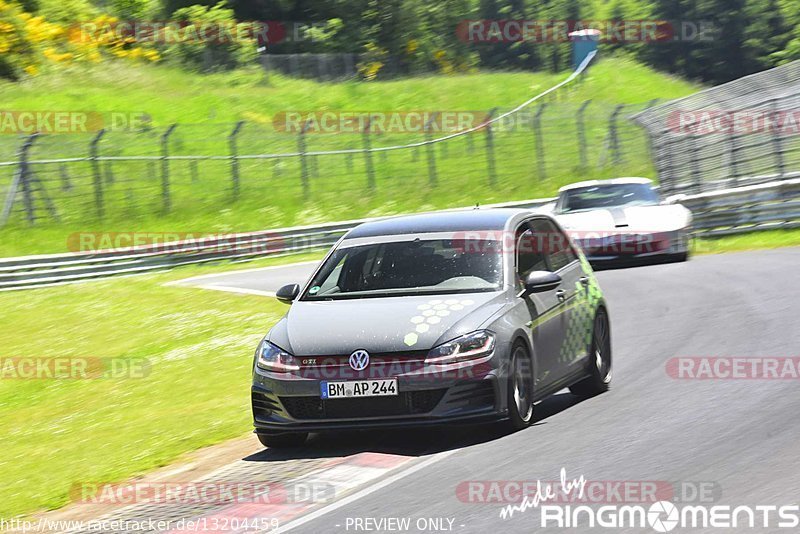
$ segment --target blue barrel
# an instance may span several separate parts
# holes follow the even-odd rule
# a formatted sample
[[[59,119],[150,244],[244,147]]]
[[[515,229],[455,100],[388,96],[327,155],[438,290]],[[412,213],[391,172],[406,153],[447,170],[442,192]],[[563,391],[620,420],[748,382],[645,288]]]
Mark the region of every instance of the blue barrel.
[[[601,32],[595,29],[583,29],[585,30],[574,31],[568,34],[572,44],[572,66],[573,70],[577,68],[590,53],[597,50]]]

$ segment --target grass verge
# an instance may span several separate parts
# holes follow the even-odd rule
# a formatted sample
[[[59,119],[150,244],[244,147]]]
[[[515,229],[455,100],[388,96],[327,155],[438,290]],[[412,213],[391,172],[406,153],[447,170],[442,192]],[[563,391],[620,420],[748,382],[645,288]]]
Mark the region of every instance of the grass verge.
[[[0,336],[1,358],[30,357],[40,358],[65,357],[147,358],[151,371],[145,378],[37,380],[12,379],[4,365],[0,387],[0,433],[5,451],[0,459],[0,518],[65,505],[72,483],[121,480],[171,462],[182,453],[247,433],[251,423],[248,383],[253,351],[260,338],[286,309],[273,299],[186,287],[164,286],[166,282],[221,269],[208,266],[183,268],[168,273],[109,280],[21,292],[0,292],[0,305],[4,320]],[[319,253],[256,262],[248,266],[262,266],[319,258]]]

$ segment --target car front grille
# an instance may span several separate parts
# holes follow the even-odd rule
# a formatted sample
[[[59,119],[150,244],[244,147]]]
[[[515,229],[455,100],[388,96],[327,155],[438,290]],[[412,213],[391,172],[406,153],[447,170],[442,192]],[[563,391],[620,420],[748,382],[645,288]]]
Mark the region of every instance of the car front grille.
[[[275,411],[281,409],[277,402],[277,398],[271,395],[258,391],[251,391],[251,397],[253,413],[255,419],[260,420],[266,419]]]
[[[490,380],[477,380],[460,382],[453,386],[446,402],[452,404],[466,402],[469,407],[477,408],[480,407],[494,407],[495,403],[495,389],[494,382]]]
[[[445,389],[402,392],[395,396],[372,397],[364,398],[322,399],[318,397],[280,397],[281,402],[292,417],[296,419],[341,419],[371,417],[403,415],[415,415],[427,413],[434,409],[445,393]]]

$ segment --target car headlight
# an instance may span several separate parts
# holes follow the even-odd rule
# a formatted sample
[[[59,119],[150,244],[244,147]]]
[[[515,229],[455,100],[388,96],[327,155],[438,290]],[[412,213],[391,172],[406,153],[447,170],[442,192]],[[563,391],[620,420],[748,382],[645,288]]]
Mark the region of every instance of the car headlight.
[[[263,340],[260,344],[257,350],[257,366],[261,369],[276,372],[286,372],[299,370],[299,366],[293,356],[277,346],[272,344],[268,340]]]
[[[489,355],[493,351],[495,344],[495,335],[488,331],[475,331],[433,348],[429,353],[425,361],[430,364],[450,364],[462,361],[480,358]]]

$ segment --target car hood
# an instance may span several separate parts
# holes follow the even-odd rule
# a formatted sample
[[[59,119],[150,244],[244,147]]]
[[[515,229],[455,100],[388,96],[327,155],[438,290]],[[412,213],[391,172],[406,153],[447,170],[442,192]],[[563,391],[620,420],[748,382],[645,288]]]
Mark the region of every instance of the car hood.
[[[507,302],[505,292],[480,292],[467,294],[424,296],[412,296],[321,301],[295,301],[286,315],[271,331],[268,338],[271,342],[298,356],[346,355],[359,348],[376,353],[427,350],[441,343],[478,329]]]
[[[691,212],[683,206],[678,204],[671,205],[637,206],[590,210],[557,215],[557,221],[569,232],[593,232],[602,231],[646,233],[671,231],[691,226]]]

